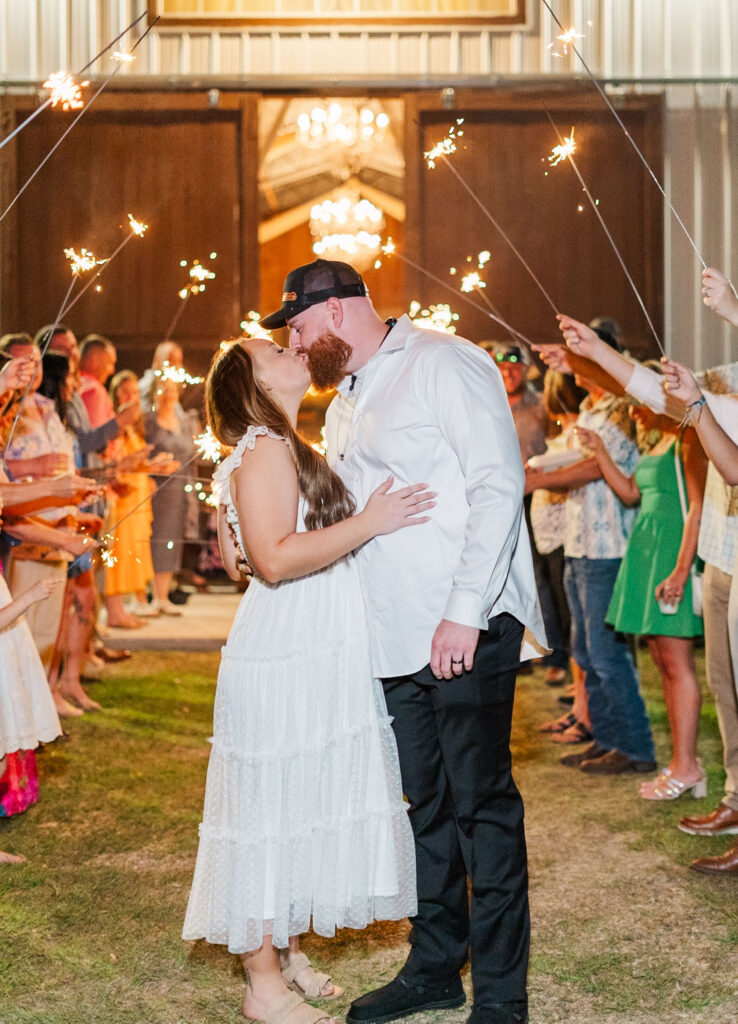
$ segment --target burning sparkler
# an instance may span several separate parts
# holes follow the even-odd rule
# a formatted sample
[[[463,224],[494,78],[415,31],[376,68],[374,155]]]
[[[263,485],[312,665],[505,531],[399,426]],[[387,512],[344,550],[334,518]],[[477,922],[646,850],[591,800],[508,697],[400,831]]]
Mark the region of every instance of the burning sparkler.
[[[223,447],[213,433],[209,424],[203,432],[193,440],[201,458],[214,463],[218,463],[223,456]]]
[[[52,108],[59,106],[65,111],[83,108],[84,102],[81,90],[89,85],[89,81],[77,82],[73,75],[63,71],[59,71],[50,75],[48,79],[43,83],[43,88],[50,92],[48,101]]]
[[[548,158],[549,163],[554,167],[564,160],[569,159],[576,150],[576,145],[574,139],[574,125],[572,127],[570,136],[563,138],[563,142],[555,146]]]
[[[110,58],[122,64],[124,63],[129,64],[135,60],[135,57],[133,53],[122,51],[114,51]]]
[[[457,130],[464,122],[464,118],[457,118],[455,125],[451,126],[446,137],[442,139],[437,143],[428,151],[423,154],[429,169],[435,168],[437,159],[443,156],[446,156],[456,151],[456,140],[464,134],[463,130]]]
[[[141,238],[148,229],[149,225],[133,217],[129,212],[128,221],[131,231],[118,245],[110,257],[100,260],[95,260],[92,254],[83,248],[80,254],[75,253],[75,249],[65,249],[65,253],[72,263],[72,273],[76,274],[83,270],[92,270],[97,264],[100,268],[92,278],[69,303],[63,306],[60,317],[66,315],[92,285],[95,285],[97,291],[101,290],[97,282],[103,271],[133,237]]]
[[[184,268],[188,268],[188,281],[177,293],[181,301],[168,327],[163,340],[169,340],[184,310],[186,303],[192,295],[197,295],[204,291],[206,287],[205,282],[215,278],[216,274],[195,258],[190,265],[186,259],[181,259],[179,265]],[[217,259],[217,252],[210,252],[210,260]]]
[[[477,271],[475,271],[463,276],[460,288],[461,292],[469,293],[475,290],[486,288],[486,283]]]
[[[239,325],[245,336],[250,338],[257,337],[271,340],[272,332],[261,326],[260,322],[261,316],[259,312],[251,310],[245,319],[241,321]]]
[[[162,382],[171,381],[179,385],[191,385],[203,383],[204,378],[200,376],[191,376],[183,367],[172,365],[169,361],[165,361],[162,368],[154,371],[154,376],[158,377]]]
[[[92,270],[97,266],[108,262],[104,259],[98,260],[90,251],[83,247],[79,252],[72,248],[64,248],[64,256],[69,260],[71,272],[75,277],[82,273]]]
[[[574,40],[584,38],[583,34],[578,34],[575,28],[573,27],[559,34],[555,40],[548,44],[547,48],[552,51],[552,55],[556,57],[561,58],[569,55],[569,48],[575,49],[574,44]],[[562,44],[563,54],[553,49],[557,41]]]
[[[408,314],[414,325],[418,327],[450,334],[456,334],[454,323],[459,320],[459,314],[452,311],[448,304],[441,303],[427,307],[422,307],[420,302],[414,300],[410,303]]]
[[[105,535],[107,536],[101,539],[101,546],[99,550],[100,558],[101,562],[108,568],[112,568],[116,564],[118,560],[117,556],[110,547],[107,547],[106,544],[112,544],[114,540],[113,535]]]

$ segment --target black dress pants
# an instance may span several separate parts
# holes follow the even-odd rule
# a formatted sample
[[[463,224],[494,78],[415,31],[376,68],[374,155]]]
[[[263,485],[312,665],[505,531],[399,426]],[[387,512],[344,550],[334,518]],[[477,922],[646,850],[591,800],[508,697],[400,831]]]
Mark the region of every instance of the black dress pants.
[[[411,919],[410,954],[401,975],[435,987],[456,975],[470,954],[475,1006],[525,1001],[530,932],[527,889],[527,869],[522,800],[511,775],[510,734],[515,684],[523,627],[512,615],[504,614],[494,617],[480,636],[472,671],[450,680],[436,680],[428,666],[413,675],[382,680],[398,746],[403,788],[409,801],[417,862],[418,915]],[[468,894],[467,877],[471,878],[471,901]]]

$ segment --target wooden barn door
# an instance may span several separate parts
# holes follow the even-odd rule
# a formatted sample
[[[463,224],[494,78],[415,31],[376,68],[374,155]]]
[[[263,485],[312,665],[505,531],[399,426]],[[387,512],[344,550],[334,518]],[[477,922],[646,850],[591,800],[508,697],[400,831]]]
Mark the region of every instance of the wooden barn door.
[[[128,213],[150,225],[145,237],[132,239],[99,278],[100,292],[91,287],[69,313],[68,324],[79,334],[98,332],[110,337],[119,349],[119,365],[139,369],[148,364],[153,348],[164,336],[180,304],[178,293],[188,279],[186,264],[199,260],[217,274],[202,293],[189,299],[172,335],[187,349],[186,366],[204,368],[218,340],[238,332],[240,319],[259,298],[256,113],[258,97],[209,94],[131,93],[102,95],[69,134],[2,223],[2,331],[34,330],[54,319],[71,277],[64,247],[87,248],[99,258],[108,257],[128,234]],[[61,135],[72,116],[46,110],[5,149],[1,200],[3,209]],[[4,127],[9,130],[38,104],[36,98],[4,98]]]
[[[453,106],[443,107],[439,92],[409,95],[406,99],[406,251],[409,258],[451,286],[446,290],[422,273],[408,269],[408,298],[419,297],[424,303],[447,302],[460,314],[459,332],[475,340],[505,337],[495,322],[463,301],[458,292],[462,273],[477,269],[476,254],[487,249],[492,255],[483,272],[487,296],[505,320],[535,342],[556,341],[558,334],[553,311],[522,265],[472,197],[442,161],[431,171],[422,158],[460,117],[464,133],[449,160],[520,251],[559,310],[586,320],[598,315],[614,316],[621,324],[630,348],[641,355],[656,352],[646,319],[571,166],[566,162],[551,167],[547,158],[558,141],[546,110],[563,136],[574,130],[577,163],[660,335],[663,328],[663,210],[658,191],[600,97],[590,87],[544,91],[460,90],[446,93]],[[659,177],[662,172],[662,99],[654,96],[632,96],[618,100],[620,114]],[[485,307],[483,296],[472,293],[471,299]],[[449,275],[449,267],[457,267],[456,277]]]

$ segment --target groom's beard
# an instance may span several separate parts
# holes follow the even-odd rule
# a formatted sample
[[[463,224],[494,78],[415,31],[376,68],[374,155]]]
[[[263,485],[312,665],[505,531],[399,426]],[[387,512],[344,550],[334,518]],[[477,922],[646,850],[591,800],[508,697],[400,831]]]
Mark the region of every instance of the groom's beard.
[[[311,375],[312,381],[317,390],[322,391],[335,388],[346,375],[346,368],[353,353],[351,346],[342,339],[332,333],[324,333],[315,340],[307,353],[307,365]]]

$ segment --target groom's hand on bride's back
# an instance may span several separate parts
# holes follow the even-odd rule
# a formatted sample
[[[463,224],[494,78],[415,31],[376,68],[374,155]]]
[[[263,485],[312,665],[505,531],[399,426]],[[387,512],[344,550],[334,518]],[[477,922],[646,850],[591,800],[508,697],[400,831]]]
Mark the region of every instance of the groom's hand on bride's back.
[[[449,680],[472,669],[479,636],[479,629],[443,619],[437,627],[432,640],[430,667],[431,671],[436,678]]]

